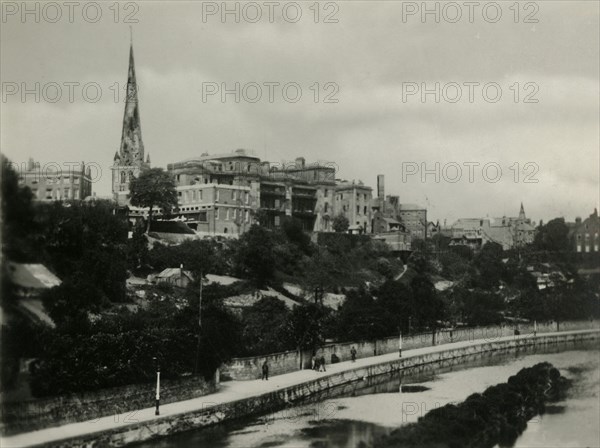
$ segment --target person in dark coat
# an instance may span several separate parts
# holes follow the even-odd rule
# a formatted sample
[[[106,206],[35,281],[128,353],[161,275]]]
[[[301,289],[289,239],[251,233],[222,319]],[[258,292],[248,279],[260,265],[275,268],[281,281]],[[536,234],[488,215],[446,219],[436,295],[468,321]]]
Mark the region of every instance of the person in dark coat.
[[[323,371],[324,372],[326,371],[325,366],[325,359],[324,355],[322,355],[319,360],[319,371]]]
[[[355,348],[353,347],[352,346],[351,351],[350,350],[352,362],[355,362],[356,360],[356,356],[357,352]]]
[[[262,365],[262,380],[268,380],[269,369],[266,359]]]

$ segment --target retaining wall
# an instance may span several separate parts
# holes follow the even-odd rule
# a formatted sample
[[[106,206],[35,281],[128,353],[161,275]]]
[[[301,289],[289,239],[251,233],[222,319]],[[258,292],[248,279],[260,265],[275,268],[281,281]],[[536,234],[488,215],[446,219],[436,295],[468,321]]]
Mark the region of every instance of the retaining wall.
[[[269,366],[269,372],[271,376],[292,372],[301,369],[310,369],[312,355],[310,351],[289,351],[256,357],[236,358],[221,366],[220,373],[222,381],[233,380],[249,380],[260,379],[262,374],[262,364],[266,360]],[[340,361],[346,361],[351,359],[351,348],[355,347],[358,359],[396,352],[399,348],[399,340],[398,335],[381,340],[328,344],[319,349],[318,356],[324,355],[327,364],[331,362],[334,353]],[[519,324],[517,327],[504,325],[496,326],[479,327],[437,331],[435,335],[435,345],[463,341],[472,341],[480,339],[494,340],[503,337],[513,335],[516,327],[522,336],[534,333],[533,324]],[[537,328],[538,334],[560,331],[569,331],[594,328],[600,329],[600,321],[570,321],[562,323],[548,322],[538,323]],[[434,339],[432,332],[427,332],[403,337],[402,344],[403,350],[407,350],[432,346]]]
[[[147,422],[133,424],[48,444],[44,446],[69,447],[90,446],[115,447],[203,427],[230,420],[277,411],[317,396],[325,391],[358,381],[364,381],[379,375],[421,369],[438,365],[443,366],[480,353],[504,350],[515,350],[532,346],[596,340],[600,338],[600,330],[579,331],[533,336],[522,336],[491,340],[469,346],[456,348],[432,347],[430,352],[378,363],[341,372],[321,375],[316,379],[268,393],[253,397],[212,406],[207,402],[205,408],[183,414],[167,416]]]
[[[116,415],[153,406],[155,398],[155,383],[138,384],[121,387],[111,388],[83,394],[76,394],[10,403],[3,402],[0,408],[3,426],[2,434],[10,434],[70,423],[91,420],[110,415]],[[165,404],[189,399],[213,393],[217,390],[217,381],[206,381],[202,378],[196,377],[190,377],[177,380],[161,380],[161,403]]]

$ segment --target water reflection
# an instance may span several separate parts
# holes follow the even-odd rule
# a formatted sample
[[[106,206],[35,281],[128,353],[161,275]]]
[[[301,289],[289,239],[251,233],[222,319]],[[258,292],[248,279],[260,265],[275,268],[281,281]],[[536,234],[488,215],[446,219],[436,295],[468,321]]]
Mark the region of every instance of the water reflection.
[[[560,346],[523,350],[517,353],[495,353],[493,357],[478,355],[466,363],[449,362],[440,368],[421,367],[402,374],[398,373],[368,378],[348,385],[339,386],[315,395],[301,405],[279,410],[260,417],[221,425],[144,443],[144,447],[162,448],[179,446],[248,448],[253,447],[309,447],[348,448],[372,446],[375,440],[399,426],[414,421],[432,409],[449,403],[462,401],[471,393],[482,392],[489,386],[503,382],[523,368],[544,361],[552,362],[564,375],[573,379],[574,385],[566,400],[548,405],[546,413],[531,420],[526,430],[516,442],[516,447],[541,447],[562,446],[569,447],[600,446],[600,405],[598,401],[600,386],[600,364],[597,344],[586,344]]]

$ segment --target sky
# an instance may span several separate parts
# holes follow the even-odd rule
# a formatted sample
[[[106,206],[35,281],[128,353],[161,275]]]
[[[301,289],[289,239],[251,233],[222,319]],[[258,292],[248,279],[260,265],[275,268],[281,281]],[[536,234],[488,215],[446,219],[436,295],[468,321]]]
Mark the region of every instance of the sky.
[[[98,196],[111,196],[110,167],[120,143],[131,29],[133,40],[144,146],[155,167],[207,153],[218,154],[244,148],[265,160],[281,164],[302,155],[309,162],[336,162],[339,179],[360,180],[376,189],[376,176],[384,173],[386,194],[398,195],[401,202],[427,206],[429,220],[451,223],[461,217],[516,216],[522,201],[528,216],[536,221],[562,216],[569,220],[590,215],[599,203],[600,96],[599,79],[599,2],[582,1],[494,2],[478,2],[471,11],[463,2],[427,2],[425,12],[421,2],[375,1],[313,2],[74,2],[32,3],[2,2],[0,73],[2,86],[0,150],[19,165],[30,157],[43,163],[84,161],[93,164],[94,190]],[[224,7],[234,13],[222,15]]]

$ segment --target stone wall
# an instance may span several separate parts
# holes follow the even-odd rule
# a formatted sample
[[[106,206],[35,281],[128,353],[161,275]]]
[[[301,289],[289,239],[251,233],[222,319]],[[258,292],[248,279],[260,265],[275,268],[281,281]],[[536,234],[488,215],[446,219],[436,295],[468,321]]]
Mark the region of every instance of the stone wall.
[[[135,410],[150,407],[155,403],[155,383],[139,384],[101,390],[83,394],[76,394],[65,396],[59,396],[27,401],[1,404],[2,424],[2,434],[9,434],[81,421],[91,420],[109,415],[116,415]],[[178,380],[161,380],[161,400],[163,404],[189,399],[213,393],[217,390],[217,381],[206,381],[202,378],[196,377],[189,377]]]
[[[131,424],[67,439],[52,441],[48,441],[44,446],[67,448],[85,446],[116,447],[186,431],[240,418],[274,412],[311,400],[323,399],[322,393],[357,382],[366,382],[381,375],[399,372],[406,373],[414,373],[441,366],[449,366],[485,353],[507,350],[519,350],[527,347],[551,344],[574,343],[590,340],[597,340],[600,336],[598,330],[586,332],[559,334],[533,337],[523,336],[498,340],[491,340],[465,347],[452,348],[434,347],[426,353],[370,365],[336,373],[321,375],[313,380],[260,395],[221,404],[206,403],[199,409],[180,414],[161,417],[155,420]]]
[[[252,380],[261,378],[262,364],[266,360],[269,366],[269,375],[277,375],[291,372],[301,369],[310,369],[312,353],[307,351],[300,353],[296,351],[289,351],[257,357],[235,358],[228,363],[221,366],[221,380]],[[398,335],[381,340],[326,344],[318,350],[317,356],[324,356],[327,364],[331,363],[332,355],[336,355],[340,362],[351,360],[351,348],[355,346],[357,359],[396,352],[399,348],[399,340]],[[492,341],[505,336],[514,335],[515,326],[500,325],[496,326],[478,327],[436,331],[435,338],[435,345],[463,341],[472,341],[482,339]],[[402,344],[402,350],[408,350],[432,346],[434,340],[432,332],[427,332],[403,337]],[[600,328],[600,321],[564,321],[558,324],[560,331]],[[548,333],[557,331],[557,322],[544,322],[537,325],[537,333]],[[534,332],[533,324],[519,324],[517,327],[521,335],[528,335]]]

